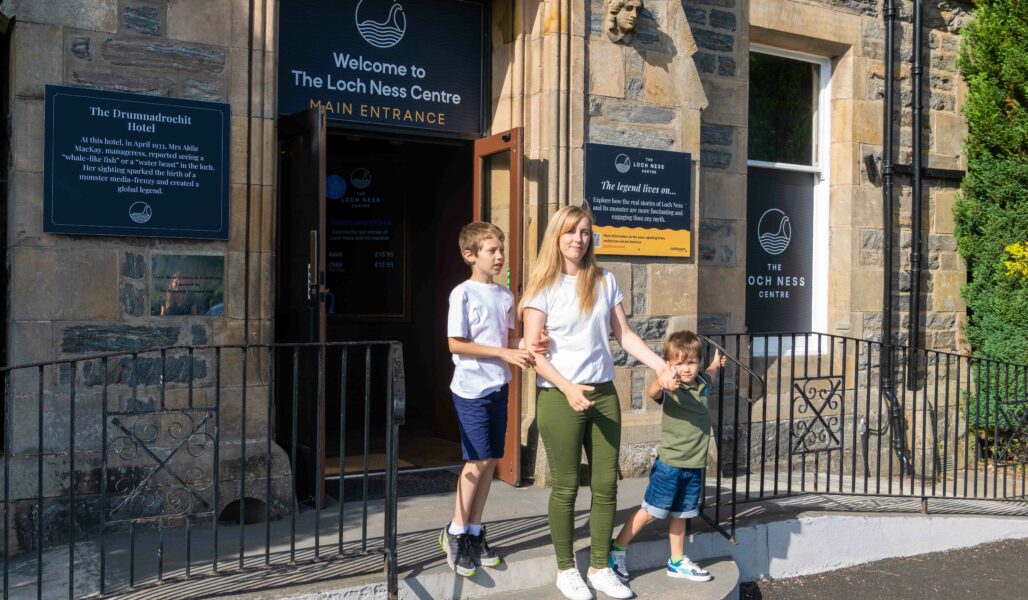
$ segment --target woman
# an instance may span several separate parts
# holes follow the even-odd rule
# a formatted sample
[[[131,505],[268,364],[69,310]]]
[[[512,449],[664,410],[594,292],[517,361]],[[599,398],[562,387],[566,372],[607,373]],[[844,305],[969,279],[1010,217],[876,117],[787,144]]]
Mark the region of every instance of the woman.
[[[614,367],[608,339],[612,332],[625,351],[656,372],[663,388],[671,390],[677,385],[673,370],[630,329],[621,303],[623,296],[612,273],[598,267],[592,245],[592,218],[587,209],[569,205],[556,212],[550,220],[521,305],[525,338],[530,346],[545,329],[550,339],[550,354],[536,354],[538,427],[545,446],[552,482],[548,513],[551,535],[558,563],[557,587],[565,597],[574,600],[591,600],[592,594],[575,567],[573,551],[574,506],[579,484],[579,461],[584,447],[590,467],[591,506],[590,513],[591,552],[588,579],[590,586],[614,598],[632,598],[632,592],[618,580],[607,564],[616,506],[616,479],[621,429],[620,406],[613,382]]]

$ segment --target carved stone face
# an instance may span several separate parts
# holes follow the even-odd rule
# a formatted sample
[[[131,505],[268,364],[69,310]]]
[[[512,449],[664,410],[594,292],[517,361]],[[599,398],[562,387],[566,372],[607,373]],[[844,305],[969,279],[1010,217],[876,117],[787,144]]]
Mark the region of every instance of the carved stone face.
[[[627,0],[616,16],[616,21],[619,29],[625,32],[634,31],[639,14],[642,8],[642,4],[641,0]]]
[[[607,33],[610,40],[616,42],[630,43],[634,35],[640,14],[643,8],[643,0],[607,0]]]

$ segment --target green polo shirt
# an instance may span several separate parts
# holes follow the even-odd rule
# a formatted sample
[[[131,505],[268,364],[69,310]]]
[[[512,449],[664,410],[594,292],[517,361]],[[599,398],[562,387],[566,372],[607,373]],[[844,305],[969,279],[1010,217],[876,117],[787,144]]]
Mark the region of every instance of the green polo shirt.
[[[711,424],[709,409],[709,381],[706,375],[701,373],[693,382],[694,387],[689,387],[684,384],[672,392],[663,391],[661,431],[661,441],[658,450],[658,455],[661,461],[670,466],[682,468],[701,468],[706,466]]]

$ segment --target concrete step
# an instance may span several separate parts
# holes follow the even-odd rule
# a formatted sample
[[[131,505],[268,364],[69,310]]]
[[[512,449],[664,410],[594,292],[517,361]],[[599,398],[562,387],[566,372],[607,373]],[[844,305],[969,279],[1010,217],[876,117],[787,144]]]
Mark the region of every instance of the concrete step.
[[[638,599],[687,597],[691,600],[738,600],[739,594],[740,576],[738,566],[730,557],[720,557],[697,562],[709,570],[714,577],[711,581],[701,583],[667,577],[664,565],[654,568],[646,569],[633,573],[630,586]],[[552,583],[550,585],[512,593],[502,597],[512,600],[563,600],[563,596]],[[606,598],[601,594],[597,594],[599,599]]]

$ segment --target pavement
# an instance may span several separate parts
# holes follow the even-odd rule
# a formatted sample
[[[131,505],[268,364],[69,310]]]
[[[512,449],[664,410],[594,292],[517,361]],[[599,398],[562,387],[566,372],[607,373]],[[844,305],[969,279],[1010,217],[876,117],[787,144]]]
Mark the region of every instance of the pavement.
[[[1028,538],[988,543],[956,550],[883,560],[815,575],[771,581],[762,581],[743,584],[740,597],[744,600],[856,600],[863,599],[886,600],[966,600],[972,598],[1002,600],[1028,597],[1028,590],[1024,580],[1025,566],[1028,562]]]

